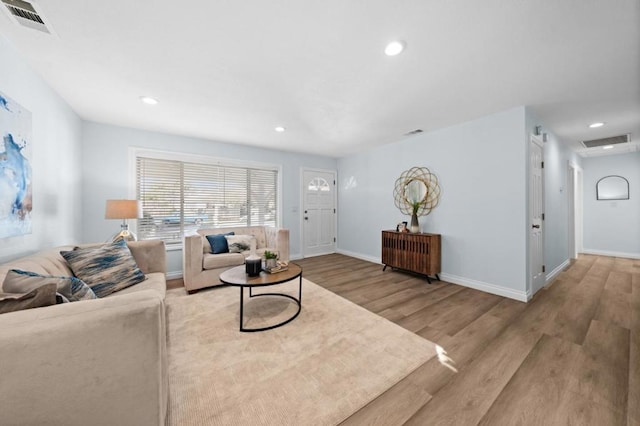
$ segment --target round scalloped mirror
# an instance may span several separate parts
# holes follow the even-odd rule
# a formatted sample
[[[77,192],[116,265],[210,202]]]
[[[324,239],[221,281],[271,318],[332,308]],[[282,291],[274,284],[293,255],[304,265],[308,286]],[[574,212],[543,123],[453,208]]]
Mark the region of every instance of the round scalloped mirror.
[[[414,167],[405,171],[401,175],[396,181],[394,191],[394,201],[397,208],[403,213],[411,216],[411,232],[419,232],[418,217],[428,215],[432,209],[436,207],[439,201],[440,189],[437,177],[428,169],[424,167]]]
[[[412,205],[416,203],[421,203],[427,195],[427,186],[422,180],[418,179],[411,179],[405,186],[404,190],[406,198],[406,201]]]

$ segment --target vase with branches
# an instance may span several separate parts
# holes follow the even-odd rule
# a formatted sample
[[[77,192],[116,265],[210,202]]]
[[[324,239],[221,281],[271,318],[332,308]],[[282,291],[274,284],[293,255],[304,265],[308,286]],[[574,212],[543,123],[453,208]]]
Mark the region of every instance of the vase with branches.
[[[410,228],[411,232],[419,232],[420,230],[418,219],[418,213],[422,203],[417,201],[412,203],[412,210],[411,223]]]

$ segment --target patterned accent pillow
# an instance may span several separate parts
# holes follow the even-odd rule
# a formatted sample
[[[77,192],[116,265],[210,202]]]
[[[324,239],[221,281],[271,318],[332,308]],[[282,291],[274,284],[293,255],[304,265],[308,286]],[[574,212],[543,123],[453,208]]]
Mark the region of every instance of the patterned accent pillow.
[[[228,242],[227,241],[226,236],[235,235],[234,231],[225,234],[207,235],[206,237],[208,241],[211,246],[211,253],[214,254],[226,253],[229,252]]]
[[[252,241],[256,239],[251,235],[230,235],[225,237],[227,240],[230,253],[240,253],[244,251],[250,250]]]
[[[63,301],[75,301],[96,299],[96,296],[90,287],[81,280],[75,277],[68,277],[44,275],[33,272],[16,269],[11,269],[8,272],[3,283],[3,291],[10,293],[26,293],[48,284],[52,283],[56,284],[57,292],[62,298]]]
[[[48,283],[24,294],[0,294],[0,314],[40,307],[48,306],[56,304],[56,283]]]
[[[72,251],[64,251],[59,253],[64,257],[75,276],[88,284],[99,299],[103,297],[146,280],[144,273],[140,270],[124,240],[120,239],[111,243],[96,247],[76,248]]]

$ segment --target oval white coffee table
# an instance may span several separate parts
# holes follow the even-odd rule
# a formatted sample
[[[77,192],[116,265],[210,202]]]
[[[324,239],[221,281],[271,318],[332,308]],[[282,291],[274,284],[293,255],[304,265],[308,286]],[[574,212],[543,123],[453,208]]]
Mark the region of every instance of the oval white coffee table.
[[[272,274],[262,271],[259,276],[251,277],[246,274],[244,265],[235,267],[225,271],[221,274],[219,278],[222,283],[233,286],[240,287],[240,332],[255,332],[273,329],[284,325],[295,319],[299,314],[301,310],[302,276],[302,271],[301,267],[293,263],[289,263],[288,270]],[[287,298],[294,301],[297,305],[297,310],[293,316],[281,322],[267,327],[253,328],[248,328],[244,327],[244,289],[249,287],[249,297],[272,296]],[[252,289],[258,287],[274,286],[295,280],[297,277],[299,280],[299,285],[298,298],[287,294],[272,292],[268,293],[252,294]]]

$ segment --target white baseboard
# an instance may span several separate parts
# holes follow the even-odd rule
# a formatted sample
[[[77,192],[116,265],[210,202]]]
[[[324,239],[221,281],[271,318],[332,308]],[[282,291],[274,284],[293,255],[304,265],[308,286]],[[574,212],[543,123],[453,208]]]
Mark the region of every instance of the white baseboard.
[[[439,275],[442,280],[467,287],[509,298],[524,302],[526,302],[531,299],[531,295],[527,292],[522,292],[496,285],[445,273],[440,273]],[[337,253],[360,259],[378,264],[382,264],[380,258],[361,254],[339,249]]]
[[[356,258],[374,263],[379,264],[381,264],[381,260],[379,257],[375,257],[349,251],[340,249],[337,249],[336,252],[337,253]]]
[[[182,271],[170,271],[165,274],[167,280],[179,279],[183,277],[183,275]]]
[[[505,297],[524,302],[530,301],[531,295],[527,292],[523,292],[492,284],[445,273],[438,274],[442,280],[489,293]]]
[[[298,254],[300,253],[296,254],[290,254],[289,259],[290,260],[296,260],[303,259],[303,258],[302,254]]]
[[[597,250],[588,249],[584,249],[579,253],[604,256],[615,257],[634,259],[640,259],[640,253],[628,253],[611,251]]]
[[[568,259],[561,264],[548,274],[545,278],[545,284],[548,284],[556,278],[564,269],[570,265],[570,260]]]

